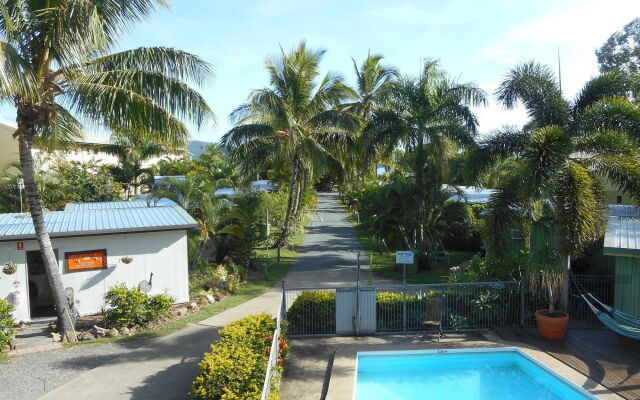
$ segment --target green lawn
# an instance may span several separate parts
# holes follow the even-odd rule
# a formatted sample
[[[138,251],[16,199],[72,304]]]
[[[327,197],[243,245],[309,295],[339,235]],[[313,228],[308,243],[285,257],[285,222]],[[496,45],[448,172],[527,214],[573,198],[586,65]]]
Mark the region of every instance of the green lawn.
[[[372,259],[372,272],[396,279],[402,280],[402,270],[401,266],[396,267],[395,260],[395,252],[391,251],[385,252],[381,255],[377,253],[375,244],[370,237],[359,224],[349,218],[355,227],[359,240]],[[460,264],[470,259],[474,254],[473,252],[457,251],[450,251],[450,263],[443,261],[436,262],[429,271],[421,271],[416,274],[407,274],[407,283],[412,284],[437,283],[446,282],[446,276],[449,272],[449,268]]]
[[[257,264],[261,269],[267,264],[268,276],[266,281],[263,271],[250,275],[247,282],[239,287],[236,293],[216,303],[204,306],[197,312],[170,322],[158,328],[148,330],[132,336],[109,338],[102,338],[94,340],[70,343],[65,343],[65,346],[88,345],[107,343],[114,343],[145,338],[151,338],[170,334],[183,328],[190,323],[196,323],[250,300],[266,292],[279,282],[288,270],[295,262],[297,254],[294,249],[282,249],[281,254],[281,261],[277,263],[275,250],[257,250]],[[301,244],[301,237],[294,240],[294,245]],[[0,362],[2,362],[2,355],[0,355]]]

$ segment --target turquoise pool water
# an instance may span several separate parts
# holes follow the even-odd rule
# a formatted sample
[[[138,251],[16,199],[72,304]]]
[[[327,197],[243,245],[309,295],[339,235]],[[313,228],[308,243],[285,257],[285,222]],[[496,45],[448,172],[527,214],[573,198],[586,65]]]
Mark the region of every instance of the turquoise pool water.
[[[421,399],[438,400],[501,400],[520,399],[553,400],[595,399],[592,395],[551,372],[516,349],[500,349],[484,350],[450,350],[446,353],[439,353],[431,351],[393,352],[370,352],[358,353],[355,395],[355,400],[417,400]]]

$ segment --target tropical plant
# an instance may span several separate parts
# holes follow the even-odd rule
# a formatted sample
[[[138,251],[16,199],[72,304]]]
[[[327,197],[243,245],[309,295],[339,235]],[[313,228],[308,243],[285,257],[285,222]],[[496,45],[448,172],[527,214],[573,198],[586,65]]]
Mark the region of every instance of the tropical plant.
[[[457,151],[459,147],[467,147],[473,145],[477,126],[477,120],[470,107],[486,104],[485,93],[472,83],[459,83],[451,79],[439,67],[437,61],[427,61],[419,77],[403,77],[395,82],[388,95],[388,101],[384,107],[375,110],[370,122],[363,133],[363,141],[365,152],[370,155],[376,153],[389,156],[400,146],[404,147],[406,156],[413,166],[415,200],[412,209],[415,214],[411,227],[416,233],[416,249],[423,255],[434,250],[434,244],[427,229],[434,217],[431,213],[436,209],[426,206],[441,196],[440,189],[446,175],[446,168],[448,161]]]
[[[212,117],[211,111],[201,96],[186,83],[207,83],[212,73],[207,63],[188,53],[169,48],[141,48],[111,53],[119,38],[136,23],[145,19],[159,7],[169,6],[166,0],[50,0],[45,2],[24,0],[9,0],[1,3],[0,26],[0,94],[2,101],[15,105],[17,128],[13,136],[18,140],[21,166],[27,198],[37,238],[53,293],[60,328],[65,339],[74,340],[70,315],[61,276],[44,222],[34,171],[32,149],[34,141],[64,142],[82,136],[82,121],[103,125],[106,129],[136,137],[158,139],[177,147],[184,143],[189,131],[179,118],[188,120],[199,126]]]
[[[547,216],[553,228],[554,247],[562,262],[563,271],[568,271],[571,256],[577,256],[592,242],[602,237],[606,224],[607,207],[603,184],[604,180],[619,188],[636,200],[640,200],[640,135],[639,131],[640,107],[629,98],[636,98],[637,81],[631,76],[616,70],[602,74],[588,81],[572,102],[563,98],[559,85],[549,67],[530,61],[512,68],[496,92],[499,100],[509,109],[521,101],[531,118],[521,131],[509,130],[495,133],[480,144],[471,160],[479,177],[497,162],[507,159],[514,163],[514,172],[501,184],[501,191],[491,197],[488,209],[487,227],[490,233],[488,247],[502,258],[507,252],[507,233],[515,224],[540,220]],[[561,306],[566,309],[569,283],[565,280]]]
[[[285,222],[276,246],[281,247],[286,244],[290,236],[292,220],[300,217],[300,197],[314,178],[329,170],[342,170],[337,157],[337,149],[344,149],[352,138],[352,133],[359,125],[359,119],[339,106],[342,101],[353,95],[340,76],[329,73],[316,82],[320,76],[319,67],[324,51],[312,51],[303,41],[297,48],[287,54],[282,50],[280,56],[266,62],[271,87],[252,91],[247,102],[236,109],[231,116],[236,125],[223,138],[222,142],[229,149],[241,172],[246,175],[265,170],[283,160],[290,164],[291,172],[288,190],[289,197]]]
[[[150,190],[153,184],[153,174],[151,168],[144,167],[145,162],[148,162],[152,158],[165,154],[168,152],[166,147],[152,140],[115,134],[117,135],[112,135],[112,144],[101,147],[103,151],[118,158],[118,164],[109,169],[116,181],[122,185],[125,192],[124,196],[127,200],[133,195],[139,194],[142,189]]]

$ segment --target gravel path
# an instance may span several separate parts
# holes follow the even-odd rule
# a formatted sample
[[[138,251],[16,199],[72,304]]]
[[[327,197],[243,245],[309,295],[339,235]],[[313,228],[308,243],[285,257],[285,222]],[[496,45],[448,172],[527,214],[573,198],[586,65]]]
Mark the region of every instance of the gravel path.
[[[145,344],[149,340],[141,340],[117,344],[87,345],[76,346],[72,348],[27,354],[12,359],[8,362],[0,365],[0,400],[29,400],[36,399],[56,387],[67,382],[78,375],[110,361],[116,357],[129,352]]]

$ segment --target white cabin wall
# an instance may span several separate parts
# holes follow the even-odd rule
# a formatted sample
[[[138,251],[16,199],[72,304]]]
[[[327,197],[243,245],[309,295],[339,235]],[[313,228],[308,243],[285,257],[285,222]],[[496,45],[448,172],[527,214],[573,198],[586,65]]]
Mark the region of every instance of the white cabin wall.
[[[75,297],[79,300],[78,309],[82,315],[99,313],[104,307],[104,294],[116,283],[123,282],[129,287],[136,287],[141,280],[148,280],[150,273],[154,272],[151,294],[166,293],[175,298],[177,303],[188,302],[188,268],[186,230],[138,233],[62,238],[52,238],[53,247],[58,251],[59,258],[58,263],[61,270],[65,287],[74,287]],[[13,301],[13,281],[19,280],[21,284],[22,301],[15,313],[16,320],[30,321],[28,300],[28,289],[26,271],[26,251],[38,250],[37,241],[23,241],[25,250],[17,250],[16,241],[0,243],[0,266],[9,260],[18,263],[18,271],[13,275],[5,275],[0,270],[0,298]],[[107,248],[107,260],[108,268],[95,270],[71,272],[67,271],[65,259],[65,252],[98,250]],[[130,257],[134,260],[127,265],[121,261],[122,257]]]

